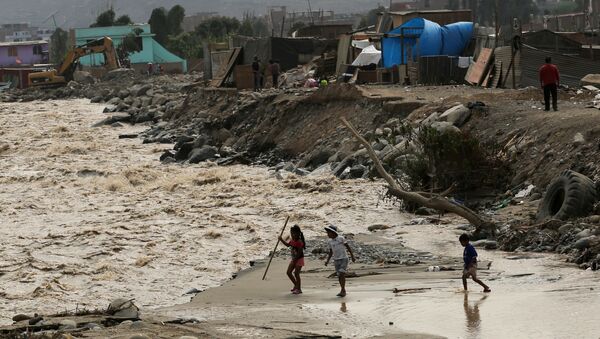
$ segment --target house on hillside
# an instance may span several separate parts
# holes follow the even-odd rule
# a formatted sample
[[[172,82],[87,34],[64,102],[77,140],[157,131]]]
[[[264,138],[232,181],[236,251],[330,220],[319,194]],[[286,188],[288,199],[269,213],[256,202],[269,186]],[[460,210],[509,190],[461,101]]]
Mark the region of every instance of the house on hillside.
[[[111,37],[116,48],[120,45],[122,40],[129,34],[139,29],[141,32],[136,39],[137,44],[141,47],[141,51],[130,54],[129,58],[134,69],[141,71],[145,71],[148,63],[160,64],[166,72],[187,72],[187,61],[173,54],[153,39],[154,35],[151,31],[150,25],[146,24],[135,24],[137,25],[84,28],[74,29],[72,32],[72,38],[77,46],[82,45],[94,40],[102,38],[106,36]],[[105,63],[103,54],[93,54],[81,58],[80,63],[85,67],[90,67],[101,66]]]
[[[0,67],[9,67],[22,66],[46,63],[48,62],[48,42],[44,41],[22,41],[20,42],[0,42]]]

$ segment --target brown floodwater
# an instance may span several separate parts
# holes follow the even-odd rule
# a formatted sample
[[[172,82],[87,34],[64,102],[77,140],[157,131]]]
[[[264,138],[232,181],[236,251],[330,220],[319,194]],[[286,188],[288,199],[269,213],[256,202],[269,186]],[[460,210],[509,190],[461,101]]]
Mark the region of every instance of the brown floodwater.
[[[103,118],[102,107],[83,100],[0,104],[0,324],[8,324],[15,313],[52,313],[73,309],[105,307],[113,297],[134,298],[142,310],[189,302],[190,297],[183,294],[191,288],[204,289],[220,285],[240,269],[247,268],[250,260],[263,257],[269,252],[286,216],[291,214],[293,223],[299,222],[309,238],[322,233],[322,226],[332,221],[346,232],[366,233],[370,224],[386,224],[393,227],[377,235],[400,241],[410,247],[442,257],[461,257],[462,249],[456,240],[460,232],[452,225],[409,224],[409,217],[400,213],[396,207],[379,202],[384,184],[365,180],[341,181],[331,178],[286,176],[281,179],[265,168],[244,166],[218,167],[207,164],[198,165],[160,164],[158,156],[173,145],[142,144],[140,139],[118,139],[118,134],[142,132],[146,126],[130,126],[91,128],[92,124]],[[334,299],[306,301],[302,311],[346,319],[360,325],[348,328],[343,335],[360,337],[385,333],[382,326],[455,338],[598,338],[600,334],[598,315],[600,310],[599,273],[579,270],[556,255],[479,250],[481,259],[492,261],[491,271],[481,270],[481,277],[494,291],[485,295],[470,281],[471,293],[462,293],[460,279],[437,272],[426,273],[438,278],[375,283],[353,289],[353,297],[342,303]],[[431,287],[424,292],[392,297],[380,292],[403,287]]]
[[[119,134],[143,132],[148,126],[90,127],[105,117],[102,106],[83,100],[23,103],[0,103],[0,302],[0,324],[11,323],[10,317],[18,313],[54,313],[66,310],[105,308],[114,297],[132,298],[144,310],[187,302],[191,296],[183,294],[194,288],[201,290],[222,284],[236,272],[249,266],[250,260],[264,257],[271,249],[287,215],[292,216],[290,223],[300,223],[308,237],[322,233],[322,227],[331,222],[350,232],[362,232],[372,222],[392,223],[398,219],[397,208],[376,203],[384,185],[363,180],[339,181],[333,178],[299,178],[284,173],[282,178],[263,167],[235,166],[223,168],[210,165],[163,165],[158,160],[161,153],[173,145],[143,144],[141,139],[118,139]]]

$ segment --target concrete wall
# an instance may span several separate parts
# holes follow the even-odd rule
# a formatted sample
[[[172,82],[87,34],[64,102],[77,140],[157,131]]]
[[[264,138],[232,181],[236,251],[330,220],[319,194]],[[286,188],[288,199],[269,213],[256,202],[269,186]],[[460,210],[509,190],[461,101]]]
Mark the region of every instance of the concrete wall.
[[[29,65],[38,64],[47,62],[47,54],[34,54],[34,46],[40,46],[41,51],[48,51],[48,43],[41,43],[33,42],[35,43],[24,45],[0,45],[0,66],[6,66]],[[16,48],[17,52],[17,56],[9,56],[9,50],[12,48]]]

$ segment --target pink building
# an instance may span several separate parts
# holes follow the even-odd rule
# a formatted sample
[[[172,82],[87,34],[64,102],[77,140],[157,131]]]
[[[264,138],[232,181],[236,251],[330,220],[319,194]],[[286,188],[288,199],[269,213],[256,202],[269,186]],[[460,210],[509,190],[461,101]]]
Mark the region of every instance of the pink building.
[[[0,67],[19,66],[32,65],[37,64],[48,63],[48,42],[44,41],[24,41],[22,42],[0,42]]]

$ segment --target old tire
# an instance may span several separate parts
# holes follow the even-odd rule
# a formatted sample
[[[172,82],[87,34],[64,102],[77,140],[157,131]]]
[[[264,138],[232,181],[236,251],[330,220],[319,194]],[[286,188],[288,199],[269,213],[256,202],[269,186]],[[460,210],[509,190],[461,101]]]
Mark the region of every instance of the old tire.
[[[537,217],[538,221],[549,219],[555,219],[564,220],[575,217],[579,217],[587,215],[592,209],[597,199],[597,193],[595,187],[594,182],[587,177],[579,173],[569,170],[565,170],[561,175],[554,179],[549,185],[539,206]]]

